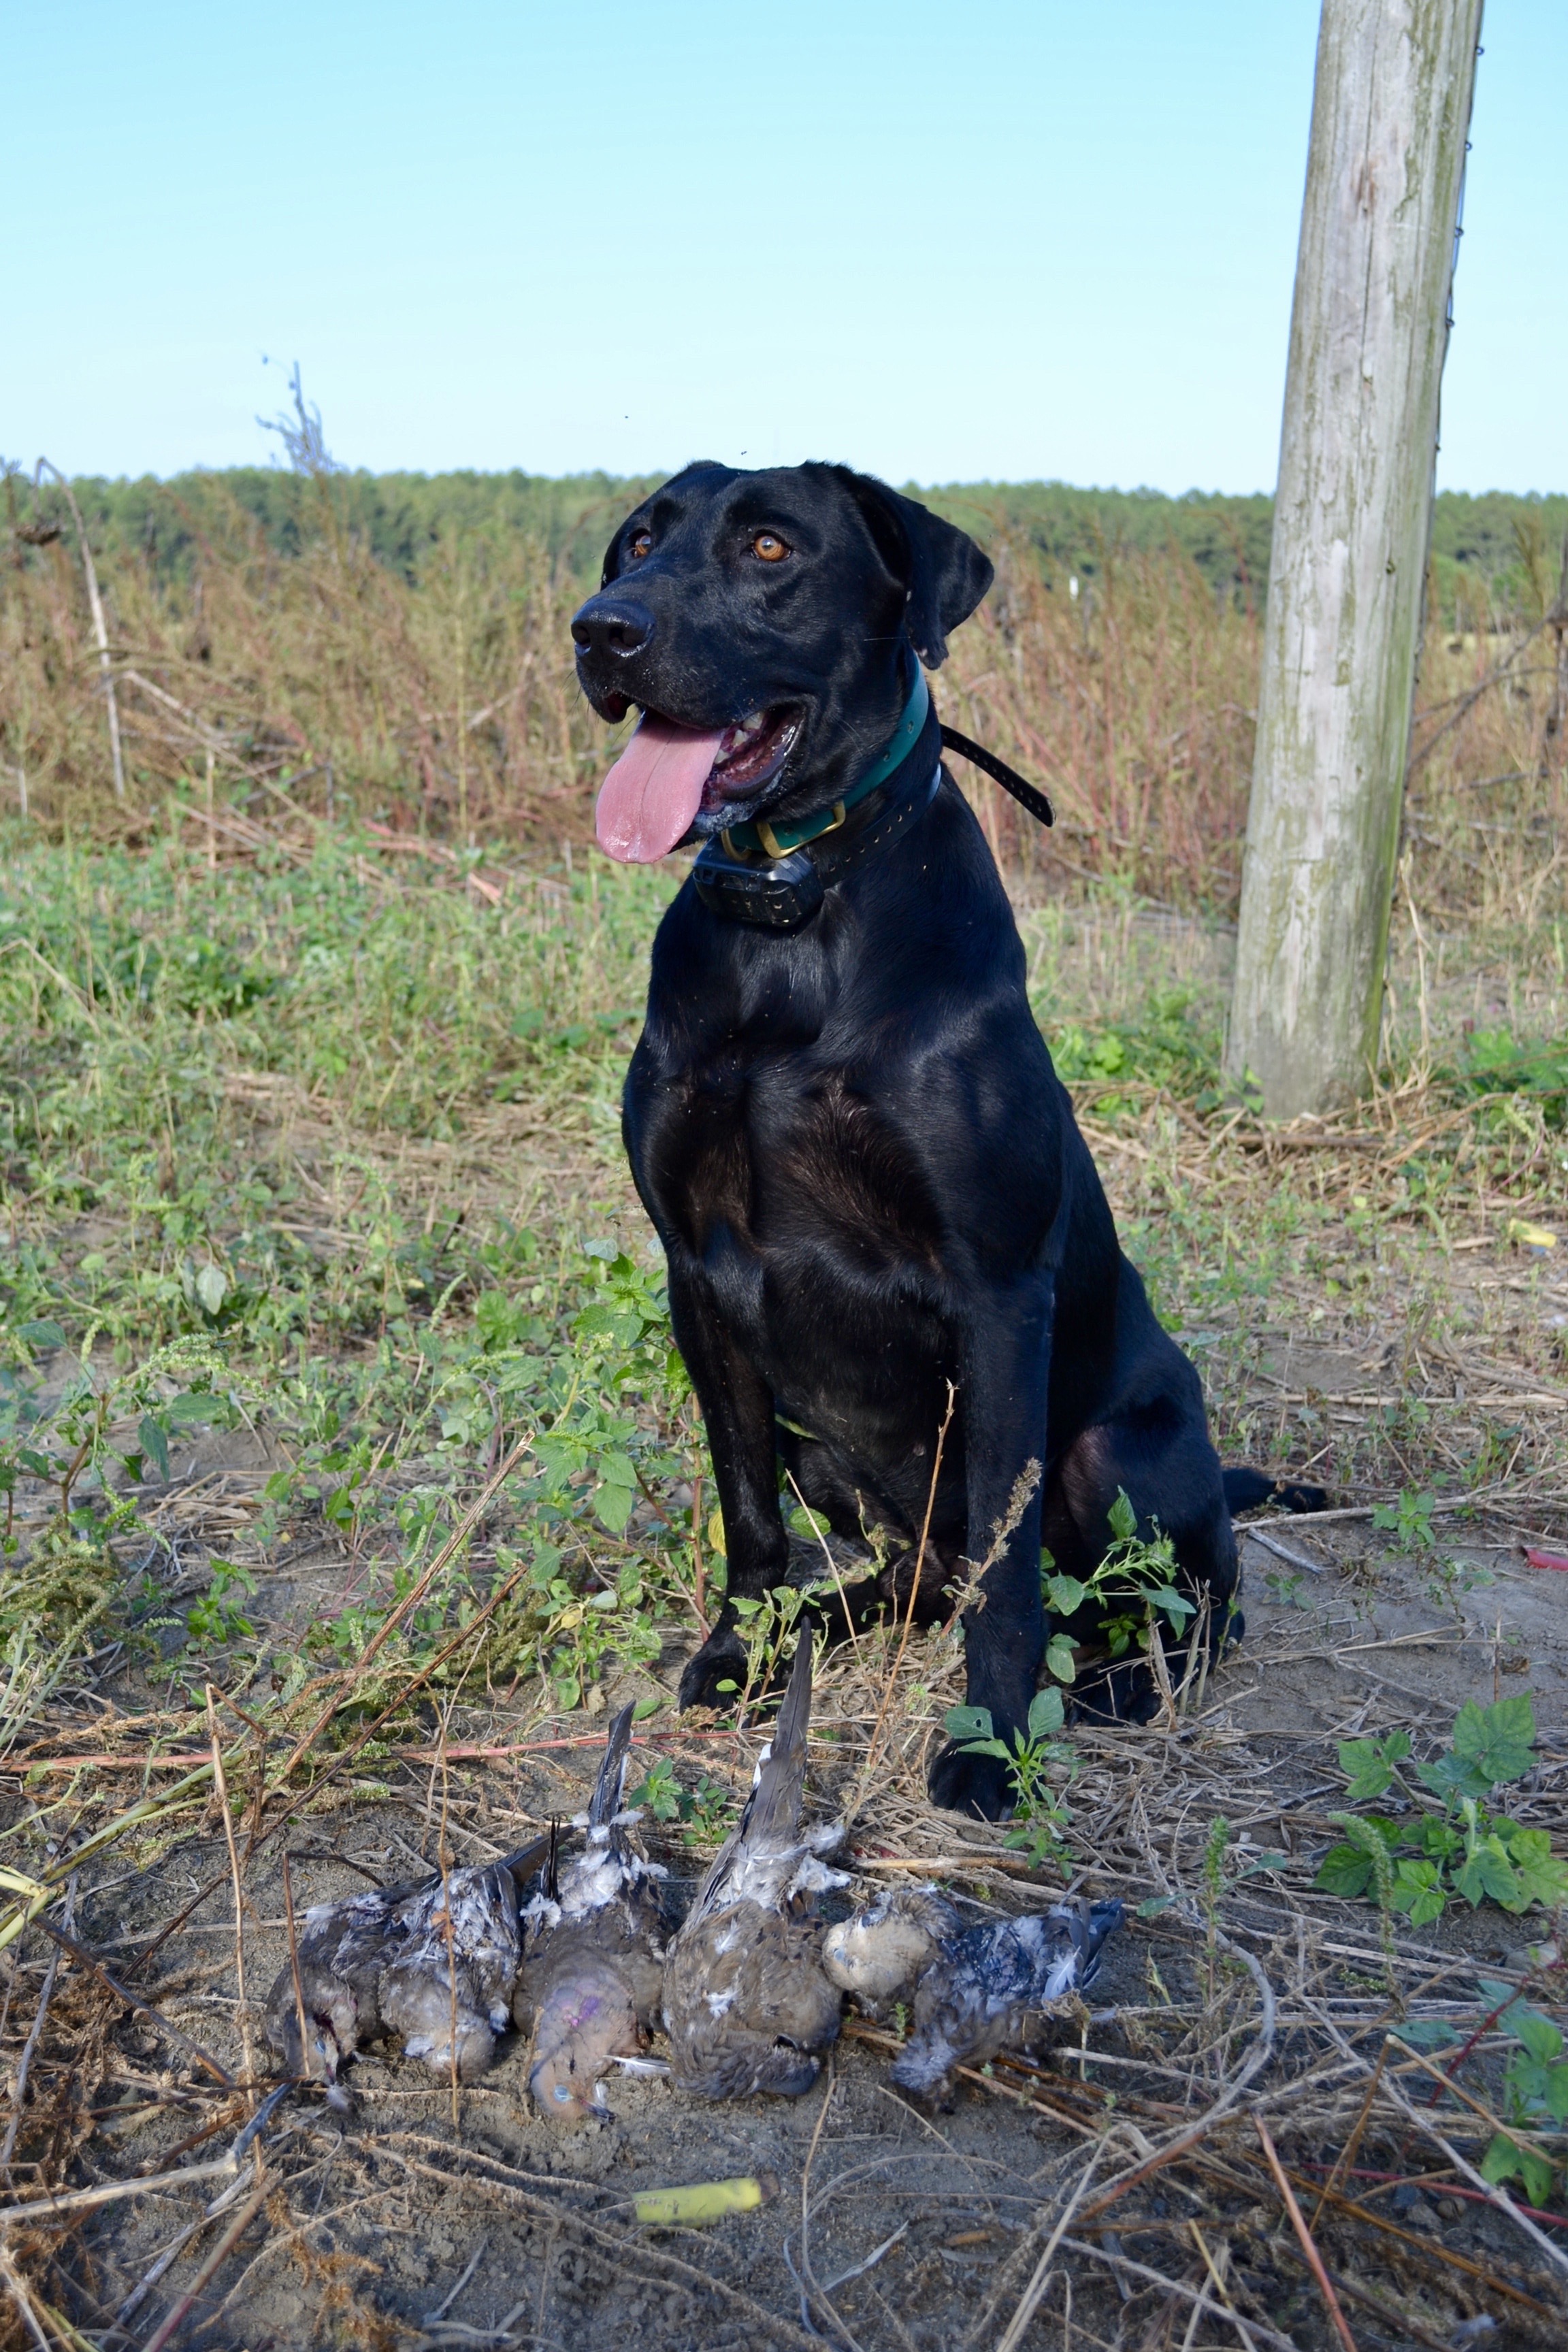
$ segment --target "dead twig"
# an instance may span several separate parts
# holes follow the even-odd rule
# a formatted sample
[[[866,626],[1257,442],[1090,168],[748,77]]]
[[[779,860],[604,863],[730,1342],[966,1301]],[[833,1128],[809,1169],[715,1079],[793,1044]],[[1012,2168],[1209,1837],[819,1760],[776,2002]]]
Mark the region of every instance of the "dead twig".
[[[472,1531],[532,1443],[531,1436],[519,1440],[461,1518],[423,1574],[417,1578],[404,1599],[391,1611],[352,1669],[336,1677],[330,1701],[290,1753],[279,1776],[279,1785],[285,1785],[295,1769],[342,1707],[344,1691],[363,1677],[367,1667],[415,1608],[424,1600],[434,1581]],[[472,1621],[458,1638],[466,1640],[472,1630]]]
[[[0,2231],[9,2231],[29,2223],[48,2221],[139,2196],[154,2194],[235,2173],[235,2160],[232,2153],[204,2165],[185,2167],[125,2180],[113,2181],[80,2190],[61,2193],[0,2209]]]
[[[1254,2123],[1267,2161],[1308,2264],[1321,2294],[1332,2324],[1346,2352],[1358,2352],[1355,2343],[1321,2258],[1281,2164],[1274,2143],[1261,2115],[1254,2115]]]
[[[41,2040],[53,1993],[61,1951],[58,1942],[52,1949],[34,2021],[19,2060],[10,2092],[11,2112],[0,2154],[0,2170],[9,2181],[11,2165],[24,2110],[27,2082],[32,2062]],[[74,1874],[68,1884],[64,1912],[65,1926],[68,1929],[73,1922],[77,1879]]]
[[[256,2064],[250,2025],[245,1967],[244,1898],[212,1685],[207,1684],[205,1693],[216,1792],[222,1815],[233,1888],[236,1987],[245,2077],[252,2106],[255,2100]]]
[[[195,2302],[270,2194],[274,2184],[258,2164],[256,2186],[203,2263],[190,2287],[177,2302],[145,2347],[143,2352],[163,2352]]]
[[[1107,2143],[1102,2141],[1079,2176],[1071,2195],[1058,2218],[1010,2320],[997,2344],[996,2352],[1016,2352],[1050,2284],[1052,2261],[1092,2179]]]
[[[163,2012],[122,1984],[85,1945],[42,1916],[36,1923],[63,1948],[91,1969],[113,1994],[132,2010],[147,2017],[178,2046],[182,2048],[226,2090],[235,2089],[232,2075],[199,2043],[181,2031]]]
[[[52,462],[40,456],[36,471],[37,478],[46,471],[54,477],[68,505],[75,525],[87,588],[106,706],[115,797],[121,802],[125,797],[125,780],[119,714],[112,663],[103,604],[88,534],[69,481]]]

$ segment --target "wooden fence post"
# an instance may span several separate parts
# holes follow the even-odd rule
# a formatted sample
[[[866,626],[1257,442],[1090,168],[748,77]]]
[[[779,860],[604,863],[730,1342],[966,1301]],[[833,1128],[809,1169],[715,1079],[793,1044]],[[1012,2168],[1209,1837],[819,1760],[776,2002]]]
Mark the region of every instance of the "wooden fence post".
[[[1270,1117],[1327,1112],[1364,1090],[1375,1058],[1429,537],[1439,396],[1482,0],[1323,0],[1291,331],[1233,999],[1226,1060],[1233,1079],[1255,1078]]]

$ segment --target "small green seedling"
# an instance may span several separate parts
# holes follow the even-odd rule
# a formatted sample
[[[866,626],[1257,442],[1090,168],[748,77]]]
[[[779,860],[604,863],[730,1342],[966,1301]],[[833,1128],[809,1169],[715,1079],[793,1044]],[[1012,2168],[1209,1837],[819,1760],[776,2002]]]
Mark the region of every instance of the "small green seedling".
[[[1121,1657],[1136,1641],[1144,1649],[1156,1637],[1156,1618],[1163,1618],[1173,1633],[1180,1636],[1196,1606],[1176,1588],[1174,1551],[1171,1538],[1158,1531],[1147,1538],[1139,1535],[1136,1510],[1124,1490],[1119,1490],[1108,1514],[1112,1541],[1086,1580],[1057,1573],[1050,1553],[1042,1549],[1042,1586],[1047,1610],[1062,1623],[1050,1634],[1046,1657],[1047,1669],[1059,1681],[1071,1683],[1076,1675],[1075,1643],[1062,1628],[1092,1603],[1101,1611],[1095,1630],[1113,1659]]]
[[[1436,1541],[1431,1522],[1436,1497],[1430,1493],[1413,1494],[1402,1489],[1394,1504],[1373,1507],[1371,1524],[1378,1529],[1394,1536],[1396,1549],[1407,1551],[1426,1551],[1432,1549]]]
[[[1506,2130],[1495,2134],[1481,2162],[1482,2178],[1494,2184],[1519,2177],[1532,2205],[1543,2206],[1563,2168],[1563,2157],[1545,2151],[1539,2144],[1542,2137],[1562,2137],[1552,2127],[1568,2125],[1568,2069],[1563,2032],[1549,2018],[1517,1999],[1503,2010],[1497,2021],[1500,2030],[1516,2037],[1517,2045],[1505,2063],[1503,2080],[1504,2112],[1508,2123],[1531,2132],[1529,2142]],[[1492,2010],[1508,2000],[1511,1987],[1482,1981],[1479,1993]]]
[[[943,1721],[946,1731],[964,1753],[996,1757],[1010,1767],[1015,1789],[1015,1822],[1004,1842],[1008,1847],[1027,1850],[1032,1866],[1038,1867],[1047,1860],[1059,1860],[1063,1852],[1061,1832],[1072,1817],[1050,1780],[1051,1770],[1066,1767],[1069,1782],[1077,1765],[1071,1747],[1053,1737],[1064,1727],[1065,1709],[1060,1691],[1050,1686],[1036,1694],[1029,1708],[1026,1731],[1014,1731],[1012,1747],[995,1734],[990,1710],[962,1706],[949,1710]]]
[[[212,1577],[207,1591],[192,1602],[186,1619],[189,1639],[194,1643],[218,1647],[238,1639],[254,1639],[256,1628],[234,1603],[230,1597],[236,1589],[247,1596],[254,1596],[258,1589],[255,1576],[242,1565],[214,1558],[211,1562]]]
[[[645,1778],[632,1792],[629,1801],[631,1807],[647,1809],[658,1821],[667,1822],[679,1817],[683,1792],[676,1780],[672,1765],[668,1758],[660,1757],[653,1760]]]

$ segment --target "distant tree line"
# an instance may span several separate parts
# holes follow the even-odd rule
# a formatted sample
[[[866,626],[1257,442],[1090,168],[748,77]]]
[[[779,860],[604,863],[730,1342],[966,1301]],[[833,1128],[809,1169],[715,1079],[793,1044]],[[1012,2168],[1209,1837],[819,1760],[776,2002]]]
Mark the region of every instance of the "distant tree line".
[[[622,514],[657,479],[594,473],[555,478],[520,472],[420,474],[334,470],[327,475],[257,466],[135,479],[77,478],[74,487],[90,532],[105,552],[138,552],[155,576],[182,579],[199,567],[203,535],[239,507],[279,556],[297,555],[321,535],[323,496],[330,497],[337,525],[358,537],[383,565],[412,581],[451,541],[523,533],[542,545],[558,572],[585,584],[596,578],[603,549]],[[1089,591],[1124,552],[1171,555],[1192,564],[1218,601],[1260,607],[1266,596],[1273,506],[1271,496],[1101,490],[1039,481],[908,487],[984,541],[1005,540],[1034,551],[1048,589],[1066,591],[1073,578]],[[1436,500],[1431,577],[1438,612],[1448,625],[1469,629],[1541,616],[1556,593],[1568,520],[1568,495],[1445,492]],[[11,501],[33,509],[31,488],[12,477]]]

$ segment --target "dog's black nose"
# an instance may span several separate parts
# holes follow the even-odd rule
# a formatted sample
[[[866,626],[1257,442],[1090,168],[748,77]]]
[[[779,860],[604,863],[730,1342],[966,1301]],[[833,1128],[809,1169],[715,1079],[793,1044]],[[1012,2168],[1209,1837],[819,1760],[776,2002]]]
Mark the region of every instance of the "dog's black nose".
[[[571,625],[571,634],[580,652],[607,654],[626,657],[640,653],[650,642],[655,631],[655,616],[643,605],[626,597],[601,594],[591,598],[577,613]]]

